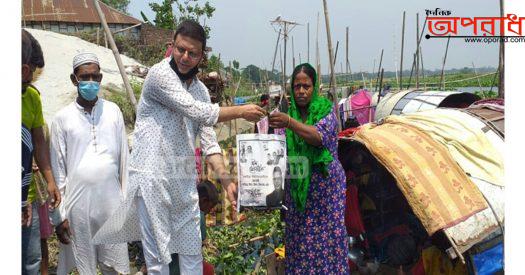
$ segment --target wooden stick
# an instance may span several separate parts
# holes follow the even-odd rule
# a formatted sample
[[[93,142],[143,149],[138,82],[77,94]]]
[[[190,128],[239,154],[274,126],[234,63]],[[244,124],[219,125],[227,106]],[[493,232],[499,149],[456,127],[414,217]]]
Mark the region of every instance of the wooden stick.
[[[380,80],[380,84],[379,84],[380,86],[378,94],[378,99],[377,103],[378,105],[380,100],[381,94],[381,88],[383,80],[384,68],[381,69]]]
[[[333,100],[334,108],[337,108],[338,100],[337,91],[336,93],[337,87],[335,76],[335,70],[334,72],[335,65],[334,56],[332,52],[332,42],[329,22],[329,18],[327,5],[327,1],[323,0],[323,5],[325,17],[325,21],[327,36],[328,50],[330,66],[331,73],[330,75],[331,83],[330,88],[333,96]],[[337,116],[338,124],[338,129],[340,132],[341,128],[341,123],[340,118],[341,117]]]
[[[404,43],[405,25],[405,21],[406,11],[404,11],[403,14],[402,28],[401,45],[401,51],[400,70],[400,79],[399,88],[401,92],[402,87],[403,65],[403,59]]]
[[[426,92],[427,88],[427,84],[425,78],[424,67],[423,56],[422,49],[423,48],[419,47],[419,50],[421,62],[421,66],[422,76],[424,85],[424,89]]]
[[[416,13],[416,64],[415,71],[416,89],[420,88],[419,87],[419,43],[420,45],[419,36],[419,13]]]
[[[440,90],[443,90],[444,88],[444,69],[446,61],[448,50],[450,40],[450,36],[449,34],[447,41],[446,49],[444,59],[443,57],[443,62],[442,66],[440,82],[441,83]]]
[[[377,85],[379,85],[379,79],[382,67],[382,61],[383,57],[384,49],[382,49],[380,57],[380,61],[378,69],[377,78],[376,88],[375,91],[377,90]],[[381,91],[381,86],[379,86],[379,91]]]
[[[141,23],[143,22],[139,23],[129,27],[123,29],[117,30],[114,32],[112,33],[115,34],[126,31],[130,29],[132,29],[136,27],[141,26],[143,23]],[[148,21],[144,22],[145,23],[149,23],[147,22]]]
[[[499,98],[503,98],[505,97],[504,93],[505,93],[505,76],[504,72],[505,72],[504,64],[505,54],[505,50],[504,43],[502,39],[500,39],[499,48],[499,64],[498,68],[499,74],[498,97]],[[500,0],[500,17],[504,18],[504,1]],[[506,35],[503,33],[499,35]]]
[[[407,83],[407,88],[408,90],[411,84],[411,81],[414,70],[416,63],[417,54],[415,53],[414,52],[413,59],[413,63],[411,69],[409,80],[408,85]]]
[[[307,22],[307,62],[310,63],[310,33],[309,22]]]
[[[480,90],[480,92],[483,92],[480,80],[478,77],[477,79]],[[474,74],[477,78],[477,73],[476,68],[473,62],[472,61],[472,65],[474,70]]]
[[[463,264],[465,264],[465,260],[462,254],[459,249],[456,245],[454,241],[450,236],[446,230],[443,230],[443,232],[447,238],[457,255],[460,259]]]
[[[336,61],[338,50],[339,41],[337,41],[336,45],[336,49],[335,53],[334,62],[335,64]],[[331,91],[332,83],[332,77],[330,80],[330,84],[329,87]],[[335,76],[335,71],[334,74]],[[335,70],[335,67],[334,68]]]
[[[95,6],[108,39],[117,64],[122,78],[124,83],[124,86],[128,94],[130,100],[132,104],[134,112],[136,113],[136,108],[137,102],[134,94],[125,71],[121,58],[108,26],[106,21],[105,16],[100,8],[98,0],[93,0]]]
[[[274,54],[272,65],[272,72],[271,70],[272,74],[273,74],[275,63],[278,47],[281,33],[281,29],[279,29],[279,32],[277,38]]]
[[[319,41],[319,20],[320,22],[319,15],[319,11],[317,14],[317,21],[316,40],[316,68],[320,81],[321,84],[322,82],[322,77],[320,64],[320,60]]]

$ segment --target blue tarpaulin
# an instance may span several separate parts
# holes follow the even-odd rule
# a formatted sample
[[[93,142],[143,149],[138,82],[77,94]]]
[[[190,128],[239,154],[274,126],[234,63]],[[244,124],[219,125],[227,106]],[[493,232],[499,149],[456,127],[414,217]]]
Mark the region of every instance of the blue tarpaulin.
[[[503,270],[503,243],[500,243],[495,246],[491,248],[473,256],[474,267],[479,275],[489,275],[493,274],[498,271]]]

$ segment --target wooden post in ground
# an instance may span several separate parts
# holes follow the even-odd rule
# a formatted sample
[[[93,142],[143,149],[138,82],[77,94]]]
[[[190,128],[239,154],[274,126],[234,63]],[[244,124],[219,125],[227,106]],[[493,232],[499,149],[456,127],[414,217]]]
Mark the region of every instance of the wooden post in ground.
[[[483,92],[480,80],[477,74],[477,71],[475,66],[473,62],[472,61],[473,70],[474,68],[474,73],[477,79],[481,94]]]
[[[307,62],[310,63],[310,34],[309,21],[307,24]]]
[[[384,68],[381,69],[380,78],[380,88],[383,82],[383,80]],[[381,90],[379,90],[378,95],[378,99],[377,104],[379,103],[381,95]]]
[[[404,11],[403,14],[402,28],[401,43],[401,48],[400,67],[400,73],[399,77],[400,79],[399,88],[401,92],[403,81],[402,83],[403,73],[403,59],[404,43],[405,25],[405,21],[406,11]]]
[[[317,21],[316,38],[316,68],[320,84],[322,84],[322,77],[320,64],[320,60],[319,41],[319,21],[320,21],[319,17],[319,13],[318,11],[317,17]]]
[[[382,49],[380,57],[380,61],[378,69],[377,78],[376,89],[374,90],[378,90],[381,91],[381,86],[379,84],[379,80],[382,67],[382,61],[383,57],[384,49]]]
[[[420,64],[419,57],[419,47],[420,41],[419,34],[419,13],[417,13],[416,16],[416,62],[415,73],[416,89],[420,88],[419,87],[419,62]]]
[[[272,71],[271,71],[273,75],[273,72],[275,64],[276,57],[279,43],[281,33],[281,29],[280,29],[278,34],[275,48],[273,60],[272,65]]]
[[[294,43],[294,38],[292,35],[292,64],[293,64],[292,68],[295,68],[296,64],[295,62],[295,58]]]
[[[423,48],[419,47],[420,58],[421,62],[421,68],[422,76],[424,85],[424,89],[426,92],[427,88],[425,77],[424,67],[423,56],[422,49]]]
[[[100,18],[101,22],[106,34],[117,64],[124,83],[124,86],[127,92],[135,113],[136,113],[136,108],[137,102],[129,81],[124,68],[121,58],[108,26],[104,15],[99,5],[98,0],[93,0],[95,7]]]
[[[347,25],[346,30],[346,51],[345,65],[346,63],[345,70],[345,74],[349,75],[348,74],[349,60],[349,28]]]
[[[334,68],[335,68],[334,60],[334,56],[332,54],[332,48],[331,35],[329,22],[329,18],[327,5],[327,1],[323,0],[323,5],[325,17],[325,20],[327,35],[328,48],[330,65],[331,71],[331,76],[330,76],[332,84],[331,90],[333,97],[334,108],[338,109],[337,108],[338,101],[337,91],[336,93],[337,87]],[[338,128],[339,132],[342,129],[341,124],[340,117],[338,114],[337,118],[338,124]]]
[[[444,88],[444,69],[446,61],[448,50],[450,40],[450,36],[449,34],[447,41],[446,49],[445,54],[443,60],[442,68],[441,72],[440,85],[440,90],[443,90]]]

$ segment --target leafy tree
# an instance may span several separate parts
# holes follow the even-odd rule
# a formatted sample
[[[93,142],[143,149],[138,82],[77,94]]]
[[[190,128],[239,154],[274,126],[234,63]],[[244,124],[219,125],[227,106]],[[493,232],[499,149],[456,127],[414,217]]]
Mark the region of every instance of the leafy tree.
[[[130,2],[130,0],[102,0],[102,2],[114,8],[127,14],[127,8]]]
[[[233,67],[237,70],[238,70],[240,65],[238,61],[234,60],[232,61]]]
[[[261,71],[257,66],[253,65],[248,65],[247,67],[243,69],[242,73],[242,77],[245,79],[249,79],[252,83],[261,83],[261,74],[260,76]]]
[[[149,5],[156,15],[154,22],[157,27],[173,30],[175,30],[180,21],[191,19],[199,22],[202,16],[208,19],[212,17],[215,10],[216,9],[207,2],[202,6],[198,5],[198,0],[163,0],[162,4],[154,3],[149,3]],[[206,33],[209,39],[210,26],[204,26]],[[175,10],[179,12],[175,15],[173,4],[175,4]]]
[[[172,6],[173,0],[164,0],[161,4],[155,3],[149,3],[149,5],[152,10],[156,14],[154,20],[155,26],[166,29],[174,29],[175,16],[174,15]]]
[[[208,70],[211,71],[217,71],[220,69],[224,69],[224,64],[219,59],[217,56],[212,54],[210,58],[208,60]]]

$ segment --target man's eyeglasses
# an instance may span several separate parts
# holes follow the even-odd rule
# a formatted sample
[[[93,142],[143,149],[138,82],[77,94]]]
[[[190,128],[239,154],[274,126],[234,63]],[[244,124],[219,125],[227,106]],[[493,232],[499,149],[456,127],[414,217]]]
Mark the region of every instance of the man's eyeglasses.
[[[82,74],[78,75],[77,80],[78,81],[93,81],[100,82],[102,78],[102,74],[98,73],[95,73],[91,74]]]
[[[196,60],[200,58],[201,57],[201,53],[199,52],[195,52],[187,50],[184,48],[180,46],[175,45],[175,47],[174,47],[177,53],[183,56],[187,51],[189,57],[194,60]]]

